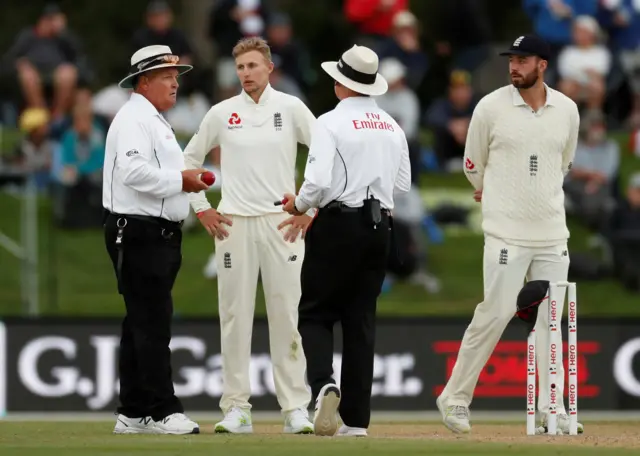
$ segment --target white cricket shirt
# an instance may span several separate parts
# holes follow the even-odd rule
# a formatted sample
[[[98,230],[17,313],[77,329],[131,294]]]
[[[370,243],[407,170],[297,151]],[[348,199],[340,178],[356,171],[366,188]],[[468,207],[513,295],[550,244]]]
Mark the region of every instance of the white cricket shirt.
[[[306,211],[310,208],[322,207],[335,200],[339,201],[350,207],[361,207],[368,196],[372,196],[380,200],[382,207],[391,210],[394,206],[393,196],[394,190],[403,193],[408,192],[411,185],[411,172],[407,141],[404,133],[395,120],[378,106],[374,99],[369,97],[349,97],[339,102],[335,109],[319,117],[314,129],[305,172],[305,180],[296,199],[296,208],[300,211]]]
[[[119,110],[110,126],[107,134],[103,175],[103,207],[113,213],[159,217],[172,221],[182,221],[188,216],[189,206],[188,195],[182,191],[182,178],[181,171],[185,169],[181,148],[170,125],[151,103],[142,95],[133,93],[127,103]]]
[[[268,85],[257,103],[245,92],[217,104],[210,109],[202,121],[198,132],[194,135],[185,149],[184,158],[186,168],[200,168],[207,154],[216,146],[221,146],[220,171],[223,177],[221,188],[222,198],[217,209],[221,213],[244,216],[255,216],[282,212],[282,207],[274,206],[274,202],[281,200],[284,193],[295,193],[295,165],[299,142],[309,146],[312,126],[316,118],[299,98],[277,91]],[[203,192],[189,196],[195,213],[212,207]]]
[[[547,96],[545,105],[536,112],[526,104],[516,88],[510,85],[490,93],[481,100],[473,113],[468,132],[465,151],[465,175],[476,189],[482,189],[482,226],[485,233],[521,245],[551,245],[568,240],[569,234],[566,224],[563,186],[564,178],[571,166],[576,150],[580,118],[576,104],[563,94],[546,86]]]

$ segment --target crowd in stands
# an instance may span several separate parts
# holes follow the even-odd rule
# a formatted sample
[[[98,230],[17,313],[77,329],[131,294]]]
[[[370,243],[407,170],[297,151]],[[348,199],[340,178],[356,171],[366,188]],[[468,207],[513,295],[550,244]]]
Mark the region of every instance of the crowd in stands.
[[[390,262],[389,286],[395,280],[410,280],[432,293],[439,290],[438,280],[429,272],[425,240],[438,243],[442,236],[432,214],[426,213],[419,191],[421,172],[460,173],[468,126],[477,101],[484,95],[473,88],[474,75],[492,55],[492,36],[485,0],[448,0],[440,3],[437,21],[445,26],[425,40],[424,25],[410,9],[409,0],[343,0],[343,18],[353,29],[356,43],[372,47],[380,57],[380,73],[389,81],[389,91],[377,103],[399,121],[409,140],[414,186],[410,194],[399,200],[396,214],[400,227],[397,241],[405,262]],[[630,134],[631,150],[640,157],[640,0],[521,0],[533,31],[551,43],[553,54],[546,82],[575,100],[581,108],[582,123],[576,159],[566,181],[568,212],[606,241],[614,258],[611,268],[630,288],[640,289],[640,256],[634,254],[640,245],[640,203],[640,177],[635,175],[624,192],[620,180],[621,149],[609,136],[608,123],[624,114],[621,124]],[[48,5],[36,21],[19,34],[0,62],[1,76],[14,80],[20,99],[3,101],[12,105],[17,113],[15,122],[23,137],[9,164],[30,169],[42,189],[50,190],[57,206],[57,222],[66,227],[99,226],[101,208],[101,171],[106,133],[111,119],[130,95],[114,83],[93,93],[89,88],[96,77],[82,47],[82,41],[67,24],[65,13],[55,5]],[[306,101],[319,76],[306,45],[295,36],[291,18],[265,0],[217,0],[208,17],[208,37],[215,45],[217,58],[211,70],[196,64],[193,77],[183,79],[176,106],[165,115],[179,136],[189,139],[212,104],[239,92],[231,50],[241,37],[259,35],[269,39],[275,68],[270,80],[273,87]],[[131,52],[151,44],[166,44],[185,62],[199,61],[184,32],[173,25],[173,13],[167,2],[155,0],[149,4],[144,21],[131,40]],[[434,55],[447,58],[448,89],[438,97],[425,103],[418,94],[432,68]],[[420,131],[430,131],[433,143],[427,147],[421,140]],[[217,166],[219,153],[213,153],[211,166]],[[209,264],[207,276],[216,276]]]

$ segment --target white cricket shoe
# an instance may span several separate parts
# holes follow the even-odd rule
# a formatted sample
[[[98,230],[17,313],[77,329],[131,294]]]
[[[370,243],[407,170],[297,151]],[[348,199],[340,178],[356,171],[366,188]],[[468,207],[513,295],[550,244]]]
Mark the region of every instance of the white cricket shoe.
[[[118,413],[113,433],[116,434],[152,434],[156,433],[155,423],[150,416],[139,418],[130,418]]]
[[[570,422],[569,417],[566,413],[562,413],[557,415],[557,434],[563,434],[570,435]],[[545,413],[540,428],[540,433],[544,434],[548,433],[548,415]],[[584,425],[578,422],[577,425],[577,430],[578,434],[582,434],[584,431]]]
[[[232,407],[226,414],[223,420],[215,425],[215,433],[222,433],[245,434],[253,432],[251,415],[249,411],[243,410],[237,407]]]
[[[443,422],[447,428],[456,433],[469,433],[471,429],[469,421],[469,411],[468,407],[457,405],[445,406],[440,395],[436,401],[437,406],[443,417]]]
[[[341,392],[337,385],[333,384],[327,384],[321,388],[316,401],[316,406],[313,423],[314,427],[314,434],[321,436],[334,436],[338,428],[338,407],[340,402]]]
[[[312,434],[314,431],[314,425],[309,421],[308,412],[306,409],[300,408],[287,413],[285,418],[284,433],[289,434]]]
[[[156,433],[159,434],[184,435],[185,434],[199,434],[200,430],[198,424],[190,419],[182,413],[174,413],[156,422],[155,421]]]
[[[364,437],[368,436],[366,428],[353,427],[347,426],[343,424],[339,429],[337,433],[338,436],[343,436]]]

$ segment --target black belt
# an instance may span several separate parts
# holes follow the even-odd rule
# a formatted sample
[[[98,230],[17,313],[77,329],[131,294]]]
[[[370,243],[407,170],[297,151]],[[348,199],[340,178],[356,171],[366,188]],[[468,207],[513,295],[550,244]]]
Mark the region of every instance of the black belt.
[[[362,207],[350,207],[339,201],[332,201],[320,209],[329,210],[333,212],[350,213],[356,213],[362,211]]]
[[[333,201],[319,209],[324,210],[329,210],[342,213],[359,213],[363,211],[363,206],[359,207],[351,207],[346,205],[342,202],[338,201]],[[389,216],[392,214],[388,209],[381,209],[382,214]]]
[[[149,223],[153,223],[160,226],[164,228],[171,228],[176,229],[181,228],[184,223],[184,221],[177,222],[168,220],[160,217],[156,217],[143,215],[131,214],[123,214],[108,212],[108,215],[118,218],[132,219],[137,220],[143,221]]]

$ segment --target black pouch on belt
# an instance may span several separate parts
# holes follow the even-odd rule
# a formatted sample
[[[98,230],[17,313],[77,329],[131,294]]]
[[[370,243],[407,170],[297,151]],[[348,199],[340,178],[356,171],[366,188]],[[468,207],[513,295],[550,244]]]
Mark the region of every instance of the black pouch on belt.
[[[381,223],[382,219],[381,204],[379,200],[372,197],[371,198],[365,199],[363,203],[363,212],[364,220],[367,225],[372,225],[375,229]]]

